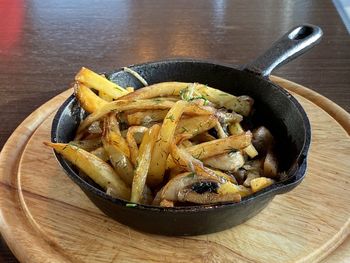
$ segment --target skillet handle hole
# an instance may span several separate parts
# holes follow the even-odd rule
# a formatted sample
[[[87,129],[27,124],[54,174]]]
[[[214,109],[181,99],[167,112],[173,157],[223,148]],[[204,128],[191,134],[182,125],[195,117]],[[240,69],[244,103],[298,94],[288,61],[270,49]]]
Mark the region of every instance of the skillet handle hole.
[[[312,27],[308,26],[302,26],[293,30],[288,36],[289,39],[294,40],[299,40],[304,39],[308,37],[314,33],[314,29]]]

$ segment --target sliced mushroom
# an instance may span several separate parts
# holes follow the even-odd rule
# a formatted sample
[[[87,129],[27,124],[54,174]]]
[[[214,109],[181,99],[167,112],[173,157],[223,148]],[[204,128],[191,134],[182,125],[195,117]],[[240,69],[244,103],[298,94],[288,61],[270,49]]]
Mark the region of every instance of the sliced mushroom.
[[[230,113],[225,109],[218,109],[215,114],[218,119],[222,124],[225,123],[238,123],[242,121],[243,119],[242,115],[238,114],[234,112]]]
[[[241,196],[238,190],[234,191],[237,187],[237,186],[229,182],[222,183],[219,180],[215,181],[203,176],[200,176],[193,173],[185,173],[177,176],[169,181],[164,187],[160,195],[161,200],[166,200],[176,202],[176,201],[185,202],[190,202],[200,204],[208,204],[222,202],[237,202],[241,200]],[[225,189],[230,186],[234,187],[234,189],[230,191],[223,189],[220,193],[220,188],[225,185]]]
[[[278,174],[278,165],[276,156],[274,154],[271,150],[269,150],[266,155],[263,166],[263,170],[264,176],[272,178],[276,177]]]
[[[195,193],[197,192],[190,190],[192,189],[182,189],[178,194],[178,200],[182,202],[189,202],[199,204],[210,204],[224,202],[237,202],[241,201],[241,195],[237,193],[221,194],[206,192],[201,194]]]
[[[238,185],[244,184],[243,183],[246,178],[247,170],[246,170],[242,168],[241,168],[236,171],[232,173],[237,182]]]
[[[161,194],[161,199],[165,199],[175,201],[179,200],[178,199],[178,194],[180,190],[185,189],[185,188],[198,182],[205,181],[209,181],[207,177],[199,176],[193,173],[189,172],[188,172],[176,176],[167,183],[164,187]]]
[[[152,202],[152,205],[157,206],[159,206],[161,201],[162,201],[161,199],[161,195],[164,187],[162,187],[156,194]]]
[[[235,171],[242,167],[244,164],[244,158],[241,152],[239,151],[234,151],[236,152],[231,152],[227,154],[223,154],[219,155],[203,160],[203,163],[214,168],[226,171]]]
[[[100,121],[97,121],[93,122],[90,126],[89,125],[88,132],[93,134],[97,133],[95,134],[100,134],[102,133],[102,129],[100,123]]]
[[[253,132],[253,137],[252,142],[254,146],[260,154],[264,155],[273,145],[274,141],[274,139],[271,133],[268,129],[263,126],[261,126]]]

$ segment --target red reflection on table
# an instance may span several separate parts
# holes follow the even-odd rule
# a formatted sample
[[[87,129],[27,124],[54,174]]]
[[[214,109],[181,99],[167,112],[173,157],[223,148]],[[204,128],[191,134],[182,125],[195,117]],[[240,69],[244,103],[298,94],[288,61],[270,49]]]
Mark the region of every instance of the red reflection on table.
[[[22,30],[23,18],[23,0],[1,0],[0,3],[0,54],[9,54],[14,48],[18,42],[21,35]]]

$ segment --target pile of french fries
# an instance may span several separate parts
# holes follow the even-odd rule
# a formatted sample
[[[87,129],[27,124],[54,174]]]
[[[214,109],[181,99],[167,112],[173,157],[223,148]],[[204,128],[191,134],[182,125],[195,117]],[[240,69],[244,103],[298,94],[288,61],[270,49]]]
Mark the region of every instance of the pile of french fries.
[[[143,83],[145,87],[134,91],[133,87],[124,88],[110,81],[106,77],[83,67],[75,77],[74,88],[75,95],[81,106],[89,115],[80,123],[73,141],[66,143],[45,143],[77,167],[82,175],[90,178],[111,196],[129,201],[129,204],[142,204],[172,207],[185,205],[218,203],[223,202],[239,202],[242,197],[248,196],[274,183],[278,177],[277,161],[273,152],[273,137],[266,128],[261,127],[256,131],[257,136],[263,134],[260,144],[263,148],[259,153],[254,144],[255,132],[245,131],[241,125],[243,118],[249,116],[252,110],[253,100],[246,96],[237,97],[199,83],[165,82],[149,85],[138,73],[125,67],[126,72]]]

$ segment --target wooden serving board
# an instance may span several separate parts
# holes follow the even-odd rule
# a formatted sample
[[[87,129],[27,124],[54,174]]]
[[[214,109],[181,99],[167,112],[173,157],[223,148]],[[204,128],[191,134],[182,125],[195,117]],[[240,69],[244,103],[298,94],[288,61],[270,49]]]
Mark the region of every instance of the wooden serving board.
[[[16,257],[23,262],[205,262],[314,262],[322,260],[326,262],[350,262],[350,241],[347,237],[350,232],[350,115],[338,106],[320,95],[304,87],[273,76],[273,80],[291,91],[304,107],[310,119],[312,127],[312,143],[308,161],[309,165],[306,178],[297,188],[286,194],[278,196],[257,216],[243,224],[228,230],[214,234],[189,237],[166,237],[141,233],[110,219],[94,206],[78,187],[65,174],[56,161],[51,150],[43,146],[42,142],[50,140],[50,129],[53,115],[59,106],[73,91],[69,90],[51,100],[34,112],[17,128],[4,147],[0,156],[0,231]]]

